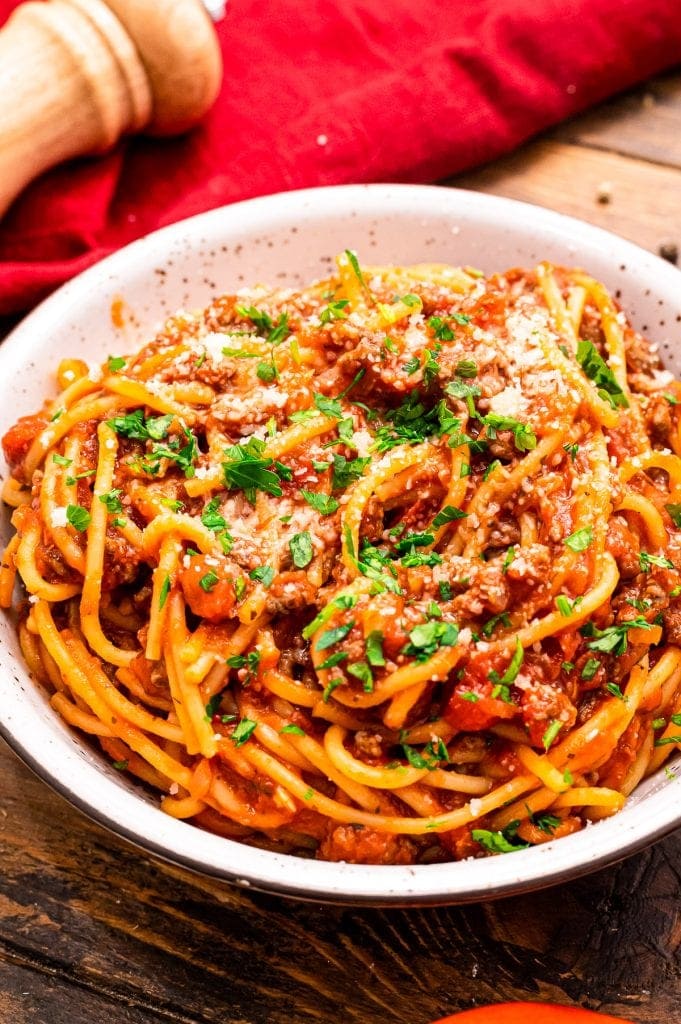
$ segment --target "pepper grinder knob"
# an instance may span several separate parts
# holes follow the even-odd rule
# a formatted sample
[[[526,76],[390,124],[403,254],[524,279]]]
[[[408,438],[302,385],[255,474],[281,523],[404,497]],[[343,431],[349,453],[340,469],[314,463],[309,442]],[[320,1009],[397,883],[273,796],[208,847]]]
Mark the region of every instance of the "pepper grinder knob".
[[[222,60],[216,33],[201,0],[31,0],[18,6],[0,33],[0,218],[25,185],[50,167],[74,157],[102,153],[113,147],[122,135],[144,131],[155,136],[181,133],[197,123],[216,100],[222,77]]]

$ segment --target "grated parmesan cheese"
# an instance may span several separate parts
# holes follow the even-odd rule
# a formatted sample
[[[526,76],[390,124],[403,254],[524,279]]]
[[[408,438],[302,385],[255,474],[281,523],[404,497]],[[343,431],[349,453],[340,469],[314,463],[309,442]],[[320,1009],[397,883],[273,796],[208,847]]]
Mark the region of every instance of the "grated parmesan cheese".
[[[68,525],[67,508],[62,506],[57,506],[51,510],[50,517],[50,525],[54,528],[64,527]]]

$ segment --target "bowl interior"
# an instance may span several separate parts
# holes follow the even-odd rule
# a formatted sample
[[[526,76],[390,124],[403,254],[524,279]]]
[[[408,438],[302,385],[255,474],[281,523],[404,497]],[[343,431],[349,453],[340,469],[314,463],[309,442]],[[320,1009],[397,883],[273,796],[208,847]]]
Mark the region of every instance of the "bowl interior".
[[[545,260],[585,267],[613,291],[637,327],[660,345],[667,367],[681,375],[681,274],[652,255],[600,230],[547,211],[506,200],[462,191],[410,186],[348,186],[267,197],[204,214],[138,241],[68,284],[29,316],[0,348],[0,432],[22,415],[36,410],[54,390],[54,369],[65,355],[94,361],[135,349],[175,309],[202,307],[215,295],[256,283],[297,286],[328,274],[336,254],[349,247],[356,250],[363,264],[433,262],[474,265],[488,272]],[[245,884],[307,898],[378,903],[416,903],[465,901],[547,885],[614,860],[674,828],[681,818],[670,779],[662,772],[639,788],[621,815],[560,841],[493,860],[442,865],[384,868],[313,862],[244,847],[163,815],[154,797],[110,768],[94,749],[63,724],[25,670],[9,615],[0,617],[0,726],[13,747],[40,775],[91,816],[153,852],[190,867]],[[8,537],[8,515],[2,518],[3,537]]]

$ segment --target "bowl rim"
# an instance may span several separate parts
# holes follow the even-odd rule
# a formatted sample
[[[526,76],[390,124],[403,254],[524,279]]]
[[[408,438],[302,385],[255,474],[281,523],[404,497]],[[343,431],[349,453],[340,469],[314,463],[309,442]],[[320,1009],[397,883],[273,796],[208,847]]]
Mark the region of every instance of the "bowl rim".
[[[2,645],[0,651],[0,666],[18,683],[15,688],[3,681],[4,700],[0,703],[0,734],[35,774],[92,820],[157,857],[199,873],[266,892],[319,902],[375,905],[417,905],[467,903],[544,888],[610,865],[654,842],[681,826],[681,806],[668,786],[646,796],[641,807],[627,805],[618,815],[564,838],[510,856],[428,865],[384,866],[323,862],[255,848],[210,833],[168,816],[98,767],[85,771],[70,729],[65,726],[58,742],[67,764],[49,759],[21,707],[21,684],[14,661]],[[280,193],[211,210],[152,232],[102,260],[49,296],[16,327],[0,346],[0,374],[30,359],[30,342],[63,318],[83,294],[101,289],[118,271],[135,264],[152,268],[160,252],[166,256],[180,239],[196,245],[215,233],[272,227],[273,223],[297,223],[340,207],[378,216],[399,214],[400,207],[432,213],[436,207],[442,216],[496,222],[509,226],[531,223],[563,240],[584,246],[591,253],[610,254],[613,263],[629,263],[655,278],[664,292],[680,291],[680,271],[648,251],[605,230],[551,210],[502,197],[446,187],[391,184],[333,186]]]

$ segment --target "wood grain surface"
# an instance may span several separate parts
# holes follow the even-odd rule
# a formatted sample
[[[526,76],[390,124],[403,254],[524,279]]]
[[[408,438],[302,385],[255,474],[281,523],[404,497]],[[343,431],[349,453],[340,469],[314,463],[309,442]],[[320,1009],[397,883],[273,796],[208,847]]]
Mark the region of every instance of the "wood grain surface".
[[[643,1024],[681,1021],[681,836],[675,836],[613,868],[558,888],[474,907],[387,911],[305,905],[227,887],[160,863],[86,820],[35,778],[4,745],[0,744],[0,1022],[6,1024],[153,1024],[159,1022],[242,1024],[420,1024],[458,1009],[511,999],[545,1000],[603,1010]],[[681,75],[670,75],[532,142],[512,157],[451,182],[537,202],[602,224],[653,249],[681,242]],[[610,203],[598,202],[607,183]]]

